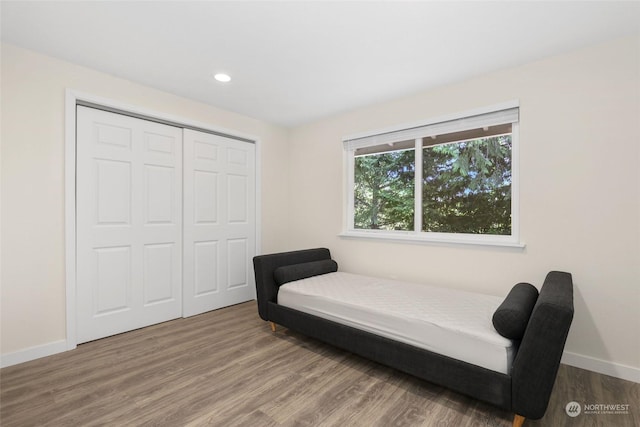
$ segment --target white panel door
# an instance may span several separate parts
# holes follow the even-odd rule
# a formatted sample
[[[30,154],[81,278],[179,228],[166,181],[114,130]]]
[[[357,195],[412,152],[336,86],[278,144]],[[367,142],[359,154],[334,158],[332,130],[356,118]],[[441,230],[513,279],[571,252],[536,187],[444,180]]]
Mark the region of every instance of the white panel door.
[[[192,130],[184,129],[184,250],[183,317],[190,316],[222,307],[247,301],[255,298],[255,289],[252,265],[252,259],[255,253],[255,144]]]
[[[182,217],[182,129],[86,107],[77,106],[77,166],[76,185],[77,261],[77,342],[81,343],[180,317],[182,310]]]

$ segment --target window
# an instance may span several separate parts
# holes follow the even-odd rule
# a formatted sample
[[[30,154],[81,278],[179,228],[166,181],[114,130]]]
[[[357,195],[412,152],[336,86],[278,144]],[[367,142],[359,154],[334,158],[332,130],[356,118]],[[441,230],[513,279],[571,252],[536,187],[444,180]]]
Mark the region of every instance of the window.
[[[427,124],[360,137],[346,139],[344,143],[348,169],[346,236],[519,246],[517,207],[517,134],[519,110],[516,105],[432,122]]]
[[[354,224],[357,229],[414,230],[414,209],[415,151],[411,149],[356,155],[355,160],[354,183]]]

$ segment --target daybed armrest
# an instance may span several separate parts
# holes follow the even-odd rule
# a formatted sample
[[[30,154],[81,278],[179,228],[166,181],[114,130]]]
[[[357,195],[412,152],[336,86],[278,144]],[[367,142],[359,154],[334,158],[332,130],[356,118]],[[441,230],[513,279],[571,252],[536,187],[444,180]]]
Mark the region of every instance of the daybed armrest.
[[[273,273],[278,267],[309,262],[322,260],[331,259],[330,251],[326,248],[311,249],[257,256],[253,258],[257,298],[259,315],[264,320],[270,320],[268,314],[268,302],[276,302],[278,289]]]
[[[562,272],[552,271],[547,275],[539,296],[532,313],[513,365],[512,374],[512,409],[515,413],[530,419],[538,419],[542,417],[546,410],[557,373],[574,312],[573,303],[573,286],[571,274]]]

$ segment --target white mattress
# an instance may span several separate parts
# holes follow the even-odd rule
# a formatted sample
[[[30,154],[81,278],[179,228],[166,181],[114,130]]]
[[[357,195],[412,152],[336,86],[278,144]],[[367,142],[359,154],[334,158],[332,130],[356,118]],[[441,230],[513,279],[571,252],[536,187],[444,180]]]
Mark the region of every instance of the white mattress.
[[[280,287],[278,295],[278,304],[373,333],[505,374],[509,373],[515,353],[514,342],[498,334],[492,326],[492,315],[504,299],[499,297],[413,283],[364,276],[341,272],[335,272],[288,283]]]

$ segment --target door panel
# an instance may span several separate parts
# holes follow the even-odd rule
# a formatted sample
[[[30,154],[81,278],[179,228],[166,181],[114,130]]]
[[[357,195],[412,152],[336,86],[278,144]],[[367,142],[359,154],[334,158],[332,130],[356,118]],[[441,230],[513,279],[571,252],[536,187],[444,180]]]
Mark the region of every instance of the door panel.
[[[199,242],[194,242],[195,255],[194,264],[195,273],[194,282],[195,288],[193,294],[196,298],[218,292],[218,277],[217,273],[220,269],[219,263],[218,246],[218,241],[201,241]]]
[[[247,272],[248,247],[248,239],[244,238],[237,238],[227,240],[227,261],[228,285],[229,289],[235,288],[248,287]]]
[[[76,177],[77,271],[77,338],[80,343],[180,317],[182,308],[182,129],[95,109],[77,106],[77,173]]]
[[[172,268],[176,263],[173,259],[175,252],[174,247],[175,243],[163,243],[159,244],[146,244],[144,247],[144,298],[143,302],[145,306],[171,301],[176,298],[172,284],[173,273]]]
[[[128,245],[122,247],[94,248],[96,292],[94,311],[96,315],[101,316],[111,313],[131,309],[131,282],[130,278],[131,264],[131,249]]]
[[[101,159],[95,159],[96,176],[97,214],[97,225],[113,225],[117,224],[130,225],[131,217],[131,163],[127,161],[116,161]]]
[[[210,134],[184,129],[184,272],[183,317],[250,300],[255,297],[251,261],[255,253],[255,148],[254,144]]]
[[[195,224],[218,224],[218,202],[218,174],[214,172],[197,170],[194,170],[193,174],[194,184],[194,189],[193,193],[194,201],[194,218]]]
[[[248,218],[248,184],[246,176],[228,174],[227,178],[228,218],[228,223],[241,224],[247,224]]]
[[[145,165],[145,194],[146,198],[144,207],[145,209],[145,224],[174,224],[176,212],[174,208],[175,192],[174,184],[176,180],[174,168],[163,166],[159,166]]]

